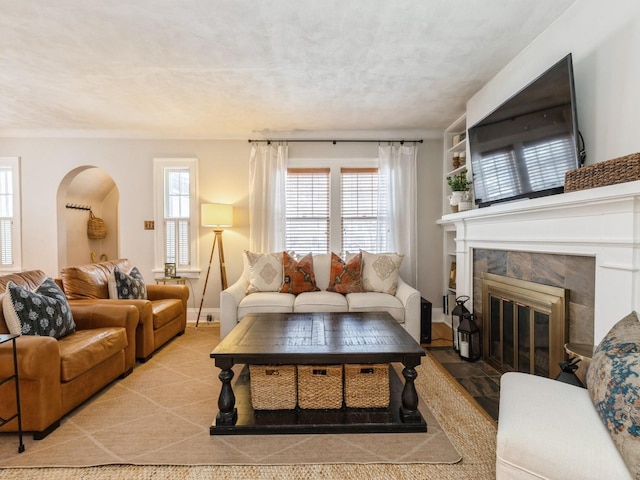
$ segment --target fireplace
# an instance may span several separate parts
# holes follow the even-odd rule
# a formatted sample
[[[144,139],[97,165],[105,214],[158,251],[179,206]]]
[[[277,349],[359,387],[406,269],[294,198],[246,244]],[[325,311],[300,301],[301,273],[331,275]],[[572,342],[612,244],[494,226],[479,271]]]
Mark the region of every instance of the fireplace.
[[[615,323],[633,310],[640,310],[640,197],[640,180],[612,186],[608,186],[481,208],[443,216],[439,223],[455,230],[456,282],[456,296],[467,295],[472,296],[474,313],[482,314],[481,281],[480,276],[482,271],[569,289],[569,342],[597,344]],[[521,267],[523,258],[529,266]]]
[[[482,273],[482,301],[484,341],[484,359],[500,371],[517,371],[555,378],[560,372],[559,362],[565,359],[564,346],[568,338],[568,293],[566,289],[511,278],[488,273]]]

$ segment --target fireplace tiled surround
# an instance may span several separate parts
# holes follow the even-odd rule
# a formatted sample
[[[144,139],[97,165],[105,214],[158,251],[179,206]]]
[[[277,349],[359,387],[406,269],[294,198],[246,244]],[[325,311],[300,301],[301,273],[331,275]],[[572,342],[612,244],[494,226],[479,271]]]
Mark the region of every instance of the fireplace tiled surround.
[[[482,273],[492,273],[510,278],[563,288],[569,290],[569,336],[568,341],[574,343],[593,344],[595,276],[595,258],[591,256],[582,256],[496,250],[474,249],[472,270],[473,274],[473,309],[479,324],[482,325]]]
[[[570,290],[570,340],[579,343],[598,343],[616,322],[633,310],[640,310],[640,181],[626,183],[497,205],[443,216],[439,223],[454,226],[456,234],[457,294],[472,296],[474,309],[481,313],[480,272],[484,271],[564,287]]]

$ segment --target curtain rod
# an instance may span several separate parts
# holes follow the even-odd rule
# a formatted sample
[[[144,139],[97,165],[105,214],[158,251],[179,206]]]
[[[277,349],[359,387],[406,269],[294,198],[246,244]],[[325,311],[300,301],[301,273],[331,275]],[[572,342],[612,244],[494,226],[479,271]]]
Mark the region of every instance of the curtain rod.
[[[249,139],[248,143],[261,142],[266,142],[267,144],[276,143],[310,142],[316,142],[320,143],[325,142],[332,142],[334,145],[339,142],[346,143],[400,143],[401,145],[405,143],[423,143],[423,139],[407,140],[375,140],[367,139],[363,140],[353,139],[340,139],[336,140],[320,139],[261,139],[257,140]]]

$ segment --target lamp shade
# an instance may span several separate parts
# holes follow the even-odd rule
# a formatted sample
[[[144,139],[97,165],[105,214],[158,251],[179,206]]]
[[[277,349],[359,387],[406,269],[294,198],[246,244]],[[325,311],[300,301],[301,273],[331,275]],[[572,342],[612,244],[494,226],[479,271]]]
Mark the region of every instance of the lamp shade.
[[[217,204],[201,204],[201,218],[202,226],[209,227],[233,227],[233,205],[221,204],[215,203]]]

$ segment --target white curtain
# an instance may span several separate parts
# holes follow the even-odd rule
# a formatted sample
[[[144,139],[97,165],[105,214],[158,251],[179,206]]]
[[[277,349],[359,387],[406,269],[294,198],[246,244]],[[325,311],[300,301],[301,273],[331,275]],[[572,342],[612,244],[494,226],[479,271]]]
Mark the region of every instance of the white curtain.
[[[249,171],[250,182],[249,197],[249,212],[250,230],[249,247],[250,251],[267,253],[280,251],[284,250],[285,226],[285,186],[288,151],[288,147],[281,145],[277,147],[270,145],[261,146],[254,144],[251,149]]]
[[[402,279],[413,287],[417,287],[417,146],[379,146],[379,170],[380,192],[384,192],[379,199],[380,220],[379,231],[385,236],[379,240],[379,249],[404,254],[404,259],[401,265],[400,272]]]

